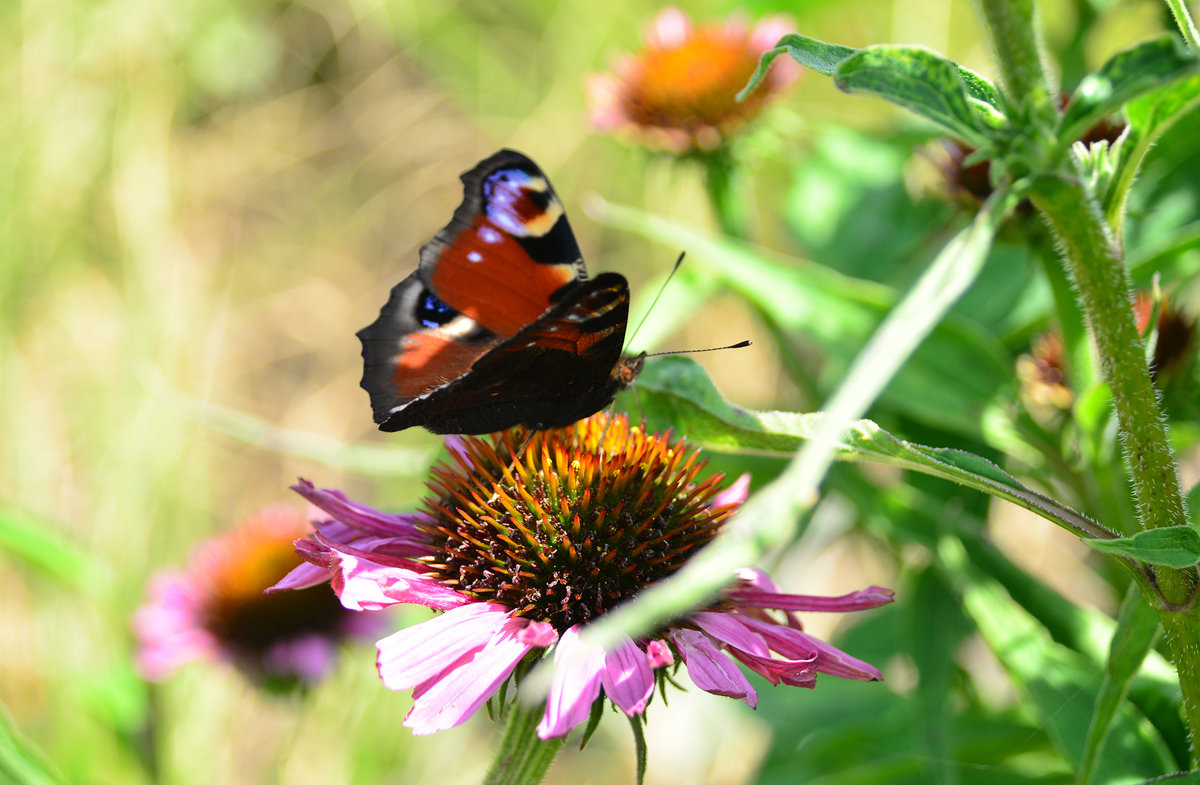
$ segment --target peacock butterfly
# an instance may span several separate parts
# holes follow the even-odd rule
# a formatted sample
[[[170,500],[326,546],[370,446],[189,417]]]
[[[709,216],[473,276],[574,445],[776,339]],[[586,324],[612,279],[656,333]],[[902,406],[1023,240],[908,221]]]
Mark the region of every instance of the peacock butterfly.
[[[522,424],[537,429],[567,426],[602,409],[639,374],[645,356],[622,356],[630,296],[626,278],[611,272],[590,280],[563,207],[544,172],[524,154],[502,149],[462,175],[464,195],[449,224],[421,249],[418,269],[394,287],[376,322],[358,332],[363,347],[364,369],[361,385],[369,393],[375,421],[384,432],[420,425],[435,433],[481,434]]]

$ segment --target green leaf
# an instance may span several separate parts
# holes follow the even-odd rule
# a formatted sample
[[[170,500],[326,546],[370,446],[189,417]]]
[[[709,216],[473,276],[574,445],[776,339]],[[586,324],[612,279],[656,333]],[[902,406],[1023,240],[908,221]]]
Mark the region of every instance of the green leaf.
[[[15,785],[59,785],[65,781],[62,777],[52,770],[44,755],[18,733],[4,711],[0,709],[0,783]]]
[[[638,396],[648,420],[657,427],[669,426],[688,435],[689,441],[709,448],[761,454],[790,455],[817,431],[826,415],[819,413],[762,412],[737,407],[724,400],[700,365],[685,357],[663,357],[648,363],[637,383]],[[1084,531],[1095,536],[1109,536],[1094,522],[1057,501],[1029,489],[985,458],[960,450],[927,447],[900,440],[869,420],[860,420],[853,424],[839,446],[838,459],[885,463],[947,479],[1006,500],[1030,510],[1078,534]]]
[[[27,565],[66,585],[77,586],[87,586],[97,581],[97,572],[95,563],[63,539],[52,523],[20,509],[0,503],[0,551],[6,551],[19,559]]]
[[[989,131],[997,125],[998,112],[983,112],[977,103],[970,102],[967,87],[957,64],[929,50],[917,47],[877,46],[862,50],[838,63],[833,77],[838,87],[849,92],[871,92],[908,109],[932,121],[956,136],[979,148],[987,146]],[[972,84],[977,91],[981,89],[982,77],[975,76]]]
[[[1151,91],[1128,102],[1125,113],[1130,124],[1103,203],[1105,213],[1113,227],[1119,232],[1122,228],[1125,202],[1129,191],[1147,153],[1156,140],[1179,119],[1200,103],[1200,74],[1193,74],[1183,79]]]
[[[1146,530],[1124,538],[1098,540],[1086,539],[1086,543],[1093,548],[1108,554],[1123,555],[1142,562],[1181,569],[1200,563],[1200,533],[1190,526],[1180,525]]]
[[[1062,144],[1066,147],[1084,134],[1092,125],[1138,96],[1182,78],[1200,69],[1200,61],[1195,54],[1185,50],[1175,36],[1167,35],[1137,45],[1114,56],[1096,72],[1084,78],[1074,92],[1061,119],[1059,137]]]
[[[853,48],[841,45],[827,43],[799,34],[788,34],[778,41],[776,47],[764,53],[760,59],[759,65],[746,87],[738,93],[737,100],[741,101],[755,89],[768,72],[770,66],[777,57],[786,53],[802,65],[827,76],[832,76],[839,62],[859,51]]]
[[[740,101],[758,86],[767,73],[771,64],[779,56],[786,53],[802,65],[826,76],[834,76],[840,64],[863,51],[842,45],[823,42],[801,34],[788,34],[779,40],[776,47],[763,54],[758,67],[747,85],[736,97]],[[1002,99],[999,92],[992,83],[982,76],[966,68],[953,64],[968,96],[981,105],[976,107],[982,114],[992,118],[993,124],[1002,118]]]
[[[1158,633],[1159,626],[1157,616],[1149,606],[1137,585],[1130,585],[1127,589],[1116,628],[1112,637],[1105,676],[1100,689],[1087,734],[1082,763],[1076,781],[1077,785],[1089,785],[1095,776],[1103,749],[1131,683],[1145,660]]]

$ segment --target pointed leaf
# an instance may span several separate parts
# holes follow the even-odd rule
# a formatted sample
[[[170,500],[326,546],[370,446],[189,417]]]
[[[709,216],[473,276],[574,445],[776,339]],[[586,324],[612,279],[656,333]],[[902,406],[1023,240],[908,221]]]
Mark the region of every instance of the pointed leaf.
[[[1104,553],[1124,555],[1141,562],[1181,569],[1200,563],[1200,533],[1190,526],[1182,525],[1146,530],[1125,538],[1098,540],[1084,540],[1088,545]]]
[[[1078,785],[1089,785],[1095,776],[1106,739],[1110,733],[1131,682],[1141,667],[1157,635],[1159,627],[1157,616],[1147,603],[1139,587],[1130,584],[1121,607],[1116,629],[1112,637],[1106,671],[1091,719],[1077,781]]]
[[[960,69],[955,63],[929,50],[916,47],[878,46],[862,50],[838,63],[833,77],[838,87],[849,92],[861,91],[875,93],[922,116],[976,147],[986,147],[988,140],[988,131],[998,125],[999,111],[983,111],[979,102],[971,103]],[[975,76],[971,85],[977,90],[981,89],[982,77]]]
[[[1133,99],[1155,89],[1180,79],[1200,69],[1200,57],[1185,49],[1175,36],[1167,35],[1137,45],[1114,56],[1097,71],[1082,80],[1070,99],[1061,121],[1060,141],[1067,146],[1085,133],[1089,127]]]

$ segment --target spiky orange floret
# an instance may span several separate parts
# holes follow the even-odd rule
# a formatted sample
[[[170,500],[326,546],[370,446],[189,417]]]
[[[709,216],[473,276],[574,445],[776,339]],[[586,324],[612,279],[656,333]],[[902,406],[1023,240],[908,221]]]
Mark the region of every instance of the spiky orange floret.
[[[426,560],[430,570],[444,582],[477,599],[501,603],[532,619],[547,621],[561,631],[597,616],[649,585],[669,576],[715,536],[733,508],[713,508],[710,503],[719,489],[720,475],[698,480],[705,463],[679,441],[672,444],[668,435],[647,434],[642,427],[629,427],[626,418],[597,415],[568,428],[529,434],[517,428],[491,440],[465,437],[454,467],[441,465],[433,469],[432,496],[426,507],[435,521],[425,529],[439,555]],[[512,455],[527,438],[529,443],[517,462]]]

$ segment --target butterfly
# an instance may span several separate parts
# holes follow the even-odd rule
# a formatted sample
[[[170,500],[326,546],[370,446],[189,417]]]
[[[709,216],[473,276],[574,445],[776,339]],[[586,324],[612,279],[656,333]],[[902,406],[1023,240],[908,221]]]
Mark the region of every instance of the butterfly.
[[[449,224],[421,248],[419,268],[394,287],[376,322],[358,332],[365,364],[361,385],[369,394],[375,421],[384,432],[420,426],[439,434],[483,434],[520,425],[541,429],[567,426],[606,407],[640,372],[645,355],[622,355],[631,294],[625,277],[607,272],[590,279],[562,204],[542,170],[525,155],[506,148],[485,159],[461,176],[465,193]]]

